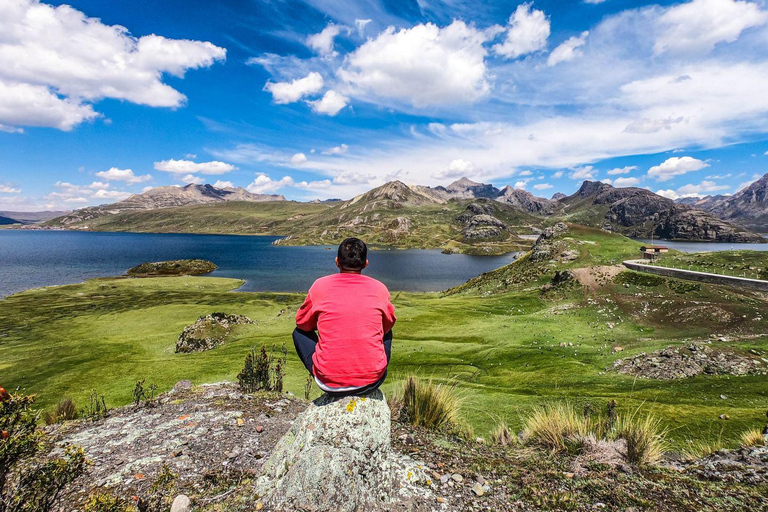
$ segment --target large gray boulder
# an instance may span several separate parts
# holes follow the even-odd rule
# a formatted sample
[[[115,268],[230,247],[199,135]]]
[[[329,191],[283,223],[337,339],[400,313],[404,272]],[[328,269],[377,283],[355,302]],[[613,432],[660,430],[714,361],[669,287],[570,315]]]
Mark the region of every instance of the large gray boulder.
[[[369,394],[339,399],[324,395],[310,404],[306,411],[298,416],[289,432],[280,440],[264,465],[256,486],[256,491],[264,505],[271,510],[351,512],[381,510],[418,510],[415,498],[423,504],[424,498],[432,495],[431,483],[422,467],[410,459],[393,451],[390,444],[390,410],[381,391],[377,390]]]

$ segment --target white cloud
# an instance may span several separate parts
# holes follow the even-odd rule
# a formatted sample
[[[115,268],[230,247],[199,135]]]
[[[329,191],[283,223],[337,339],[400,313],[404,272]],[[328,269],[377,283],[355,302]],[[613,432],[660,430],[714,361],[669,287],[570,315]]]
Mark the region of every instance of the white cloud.
[[[356,26],[359,37],[364,37],[365,27],[373,20],[369,19],[356,19],[355,22],[355,26]]]
[[[600,4],[605,2],[607,0],[583,0],[584,2],[585,3],[595,5]]]
[[[619,177],[614,180],[612,184],[616,187],[628,187],[637,185],[641,182],[638,178],[632,177]]]
[[[331,116],[335,116],[342,109],[348,104],[349,98],[333,90],[330,90],[325,93],[321,99],[307,102],[315,113],[324,114]]]
[[[685,122],[687,118],[681,117],[666,117],[668,118],[656,119],[643,118],[634,121],[627,126],[624,131],[628,133],[656,133],[665,130],[670,130],[676,125]]]
[[[361,184],[367,184],[374,180],[375,176],[371,174],[364,174],[353,172],[344,172],[339,174],[333,179],[333,183],[342,185]]]
[[[340,155],[346,153],[350,147],[346,144],[341,144],[341,145],[334,147],[322,152],[322,154],[329,155]]]
[[[187,97],[162,81],[165,72],[182,78],[186,70],[212,66],[214,62],[225,59],[226,50],[207,42],[168,39],[157,34],[138,38],[131,36],[126,28],[116,25],[106,25],[67,5],[53,6],[34,0],[3,1],[0,8],[0,123],[12,126],[39,126],[70,130],[77,125],[98,116],[90,104],[106,97],[156,107],[178,107],[185,103]]]
[[[110,181],[122,181],[128,184],[133,184],[145,182],[151,180],[152,176],[148,174],[140,176],[135,175],[133,170],[129,169],[119,169],[115,167],[108,169],[110,170],[97,172],[95,175],[100,178]]]
[[[441,180],[445,179],[467,177],[475,175],[480,171],[473,162],[462,159],[456,159],[452,161],[446,169],[436,172],[432,176],[433,178]]]
[[[728,185],[719,185],[713,181],[705,180],[698,184],[688,184],[680,187],[676,190],[669,189],[663,190],[659,190],[655,193],[674,200],[679,198],[692,197],[699,197],[713,193],[722,192],[730,189],[732,187]]]
[[[50,203],[51,207],[57,205],[73,203],[84,203],[107,200],[121,200],[126,198],[132,194],[130,192],[118,190],[112,190],[109,183],[95,181],[88,185],[75,185],[68,182],[59,181],[54,184],[55,191],[50,193],[45,197]]]
[[[191,184],[200,185],[204,184],[206,180],[202,177],[197,176],[192,174],[187,174],[180,177],[177,177],[178,181],[179,181],[185,184]]]
[[[509,27],[504,42],[493,46],[494,52],[508,58],[515,58],[544,49],[551,31],[549,20],[543,11],[532,9],[532,3],[525,3],[518,6],[509,20]]]
[[[615,168],[607,171],[608,176],[609,175],[618,175],[627,174],[631,172],[632,171],[637,169],[637,166],[624,166],[626,167],[619,168]]]
[[[303,153],[296,153],[291,157],[290,162],[293,164],[301,164],[307,161],[308,160],[305,154]]]
[[[284,187],[294,185],[294,180],[289,176],[285,176],[279,180],[273,180],[265,174],[259,174],[253,182],[245,188],[250,192],[260,194],[272,193]]]
[[[315,51],[322,56],[327,57],[335,57],[337,53],[334,48],[334,39],[343,31],[349,34],[350,28],[330,23],[319,33],[310,35],[306,40],[307,46]]]
[[[304,96],[317,93],[323,88],[324,82],[322,75],[317,72],[311,72],[302,79],[295,79],[290,82],[267,82],[263,89],[271,93],[273,97],[273,101],[278,104],[287,104],[299,101]]]
[[[533,186],[534,189],[539,190],[545,190],[553,188],[553,185],[552,185],[548,183],[541,183]]]
[[[647,174],[658,181],[667,181],[671,179],[675,176],[681,175],[708,167],[709,164],[689,156],[682,157],[671,157],[659,165],[651,167]]]
[[[519,176],[531,176],[532,174],[533,173],[529,170],[525,170],[521,172],[520,171]]]
[[[521,180],[519,181],[518,181],[514,184],[513,188],[516,189],[524,190],[526,188],[527,184],[527,180]]]
[[[417,25],[411,28],[398,30],[390,27],[346,56],[345,65],[338,71],[338,76],[350,86],[350,94],[366,99],[373,98],[393,99],[410,103],[416,107],[473,103],[487,96],[490,90],[488,71],[484,59],[488,51],[483,45],[488,36],[483,32],[458,20],[443,29],[431,23]]]
[[[557,171],[552,175],[554,179],[558,179],[563,177],[562,176],[564,175],[564,172],[562,171]]]
[[[572,60],[583,55],[583,52],[579,49],[585,45],[587,36],[589,35],[589,31],[584,31],[578,36],[572,36],[553,50],[550,54],[547,61],[547,65],[551,67],[557,65],[558,63]]]
[[[309,190],[320,190],[327,189],[331,188],[333,184],[331,180],[325,179],[327,180],[311,181],[312,182],[303,181],[294,183],[294,186],[297,188]]]
[[[159,171],[169,172],[175,174],[195,174],[220,175],[238,169],[233,165],[219,161],[214,161],[197,163],[189,160],[179,160],[171,159],[154,163],[154,168]]]
[[[218,180],[213,184],[214,187],[219,188],[235,188],[234,184],[230,181],[226,181]]]
[[[15,194],[21,193],[22,191],[20,188],[16,188],[11,186],[11,185],[0,183],[0,193]]]
[[[669,8],[657,21],[657,29],[659,33],[654,45],[655,54],[669,53],[697,53],[710,51],[720,42],[732,43],[737,40],[743,31],[749,28],[764,25],[768,20],[768,12],[761,10],[758,3],[736,0],[695,0]]]
[[[593,166],[587,165],[588,166],[578,167],[573,169],[569,174],[569,178],[576,180],[590,180],[594,178],[597,174],[597,170]]]

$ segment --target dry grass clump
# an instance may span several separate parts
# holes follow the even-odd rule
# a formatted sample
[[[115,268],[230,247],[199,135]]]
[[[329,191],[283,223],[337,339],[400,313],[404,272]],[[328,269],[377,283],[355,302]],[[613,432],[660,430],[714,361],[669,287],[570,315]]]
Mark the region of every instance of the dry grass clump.
[[[742,433],[740,442],[741,446],[746,447],[759,447],[766,446],[766,441],[761,430],[757,429],[751,429]]]
[[[638,419],[637,411],[625,417],[619,416],[614,429],[615,438],[623,439],[626,443],[626,451],[625,456],[627,461],[632,464],[643,465],[653,464],[660,461],[667,447],[666,440],[668,432],[659,419],[649,414]]]
[[[454,384],[435,384],[432,380],[424,381],[414,375],[409,375],[405,380],[400,390],[393,397],[389,404],[396,417],[413,425],[438,430],[446,430],[465,438],[469,438],[473,435],[471,429],[460,417],[459,410],[463,400],[459,395]]]
[[[79,413],[73,401],[69,398],[65,398],[59,402],[54,410],[45,412],[43,418],[46,424],[49,425],[65,421],[77,419],[79,417]]]
[[[505,422],[501,421],[497,424],[495,429],[490,433],[490,437],[493,444],[503,446],[507,446],[516,442],[516,438],[510,430],[508,426]]]
[[[531,444],[543,447],[555,452],[568,452],[577,451],[584,437],[590,434],[590,420],[583,415],[578,413],[570,403],[552,403],[535,408],[527,420],[525,426],[526,441]]]

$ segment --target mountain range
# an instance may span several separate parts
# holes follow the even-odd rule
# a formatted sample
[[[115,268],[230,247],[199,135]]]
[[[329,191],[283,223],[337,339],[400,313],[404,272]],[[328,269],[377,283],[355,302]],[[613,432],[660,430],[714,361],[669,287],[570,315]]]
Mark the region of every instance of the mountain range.
[[[20,224],[25,225],[35,224],[48,221],[52,219],[60,217],[70,212],[63,211],[52,211],[30,212],[0,211],[0,225]]]
[[[285,200],[284,196],[253,194],[243,189],[221,189],[208,185],[188,185],[184,187],[160,187],[113,204],[84,208],[50,221],[47,225],[96,230],[269,234],[286,236],[278,243],[301,245],[336,243],[348,235],[366,237],[373,245],[399,247],[442,248],[447,251],[489,254],[509,251],[526,244],[523,238],[559,220],[595,227],[633,237],[724,242],[766,242],[765,238],[743,227],[743,218],[752,219],[753,230],[766,231],[765,184],[768,176],[735,195],[714,199],[705,207],[685,201],[676,202],[642,188],[617,188],[601,182],[587,181],[572,195],[556,194],[549,200],[509,186],[501,188],[463,178],[447,186],[431,187],[405,184],[399,181],[389,182],[346,201],[300,203]]]

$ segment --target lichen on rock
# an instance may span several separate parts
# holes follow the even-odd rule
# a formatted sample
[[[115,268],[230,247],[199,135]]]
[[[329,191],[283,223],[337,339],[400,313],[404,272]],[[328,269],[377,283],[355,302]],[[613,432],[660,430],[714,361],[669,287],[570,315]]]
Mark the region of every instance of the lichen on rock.
[[[200,317],[195,323],[184,328],[177,341],[175,351],[177,353],[183,353],[200,352],[214,348],[224,342],[231,332],[232,328],[237,325],[243,325],[252,324],[255,322],[244,315],[229,314],[216,312],[211,314]]]
[[[262,473],[256,484],[256,491],[265,505],[276,510],[337,511],[378,510],[411,509],[408,499],[432,494],[431,483],[420,465],[409,458],[393,451],[390,442],[391,421],[389,408],[381,391],[377,390],[366,395],[340,398],[323,395],[312,403],[295,421],[290,431],[281,439],[264,465]]]

